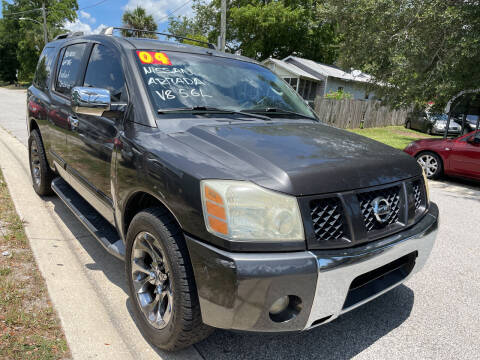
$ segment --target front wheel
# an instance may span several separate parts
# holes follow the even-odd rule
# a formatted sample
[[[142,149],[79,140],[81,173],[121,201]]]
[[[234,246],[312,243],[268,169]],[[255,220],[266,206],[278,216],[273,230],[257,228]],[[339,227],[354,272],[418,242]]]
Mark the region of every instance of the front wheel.
[[[29,154],[30,170],[34,189],[37,194],[42,196],[52,194],[51,183],[53,178],[53,174],[48,164],[41,136],[38,130],[34,129],[30,134],[28,141]]]
[[[126,266],[126,274],[130,299],[133,303],[133,312],[138,326],[146,338],[157,347],[166,350],[178,350],[200,341],[209,335],[213,329],[202,323],[198,298],[192,269],[182,232],[172,217],[165,210],[158,208],[151,208],[138,213],[133,219],[129,227],[127,235]]]
[[[416,156],[417,162],[424,170],[428,179],[435,179],[439,177],[442,173],[443,169],[441,160],[437,154],[430,152],[423,152]]]

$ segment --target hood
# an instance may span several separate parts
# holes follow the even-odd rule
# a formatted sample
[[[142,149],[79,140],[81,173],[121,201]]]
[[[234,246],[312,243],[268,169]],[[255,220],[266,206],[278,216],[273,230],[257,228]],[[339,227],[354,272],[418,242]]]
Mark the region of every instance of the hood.
[[[231,178],[252,181],[264,187],[299,196],[344,191],[380,185],[420,175],[421,171],[415,160],[401,151],[359,135],[318,123],[292,122],[285,123],[273,122],[235,123],[193,126],[179,137],[180,141],[207,155],[231,170]]]
[[[414,145],[429,146],[438,144],[444,142],[449,142],[453,141],[453,139],[435,138],[426,138],[428,139],[424,139],[416,140],[409,144],[409,145],[413,144]]]

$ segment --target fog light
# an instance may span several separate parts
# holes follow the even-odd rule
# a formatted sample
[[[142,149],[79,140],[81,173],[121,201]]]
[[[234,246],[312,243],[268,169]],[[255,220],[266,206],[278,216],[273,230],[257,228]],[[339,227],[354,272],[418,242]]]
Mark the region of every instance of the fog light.
[[[271,306],[269,310],[269,316],[271,320],[277,323],[283,323],[291,320],[297,316],[301,312],[302,306],[302,300],[298,296],[294,295],[288,295],[277,299]]]
[[[269,314],[275,315],[280,313],[285,310],[288,306],[290,301],[289,300],[289,296],[283,296],[275,301],[272,305],[269,311],[271,313]]]

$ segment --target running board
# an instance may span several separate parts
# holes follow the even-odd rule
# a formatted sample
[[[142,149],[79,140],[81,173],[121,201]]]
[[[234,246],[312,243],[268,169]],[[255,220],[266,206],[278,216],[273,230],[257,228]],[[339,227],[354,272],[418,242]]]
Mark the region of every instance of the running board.
[[[123,242],[118,234],[117,230],[102,216],[61,177],[57,177],[52,182],[51,186],[53,190],[66,205],[80,221],[91,233],[109,253],[122,260],[125,258],[125,247]]]

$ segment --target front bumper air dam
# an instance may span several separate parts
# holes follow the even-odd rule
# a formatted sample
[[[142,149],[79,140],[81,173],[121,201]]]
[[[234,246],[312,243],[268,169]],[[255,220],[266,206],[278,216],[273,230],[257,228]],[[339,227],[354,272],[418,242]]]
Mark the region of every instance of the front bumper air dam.
[[[350,249],[309,251],[285,253],[229,253],[186,236],[187,243],[194,271],[203,321],[207,324],[219,328],[263,332],[300,331],[331,321],[340,315],[357,307],[377,297],[402,283],[423,267],[431,251],[436,237],[438,225],[438,207],[431,202],[428,213],[414,226],[406,230],[383,239]],[[288,321],[274,321],[269,314],[269,309],[276,300],[284,295],[292,295],[301,299],[301,304],[295,308],[301,310]],[[403,260],[409,262],[402,265]]]

